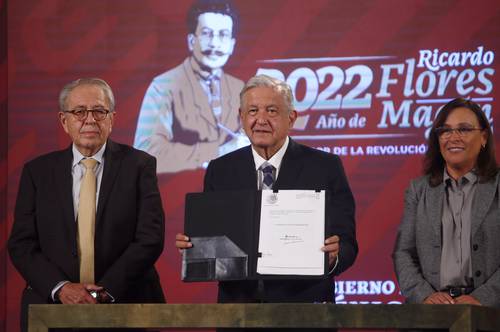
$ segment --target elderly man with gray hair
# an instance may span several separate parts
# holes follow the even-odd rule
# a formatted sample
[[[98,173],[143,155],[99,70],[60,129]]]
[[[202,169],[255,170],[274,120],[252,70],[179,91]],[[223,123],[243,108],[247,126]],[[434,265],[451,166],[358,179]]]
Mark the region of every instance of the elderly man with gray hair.
[[[57,303],[70,304],[123,303],[158,303],[166,302],[154,264],[162,252],[164,241],[164,215],[156,177],[156,161],[154,157],[126,145],[116,143],[109,139],[115,117],[115,104],[112,90],[105,81],[97,78],[85,78],[71,82],[62,89],[59,100],[60,108],[58,115],[60,123],[73,142],[66,149],[42,155],[25,164],[21,177],[14,215],[14,222],[8,245],[11,260],[26,282],[21,305],[21,330],[26,332],[28,305]]]
[[[239,115],[243,128],[252,144],[211,161],[207,169],[204,184],[204,191],[255,190],[277,189],[330,190],[332,200],[328,200],[331,220],[327,221],[326,239],[323,247],[317,249],[328,253],[331,271],[328,278],[320,279],[302,279],[226,281],[219,283],[218,301],[222,303],[255,302],[334,302],[333,276],[341,273],[353,264],[358,250],[355,232],[355,204],[341,161],[338,156],[324,152],[299,144],[288,136],[297,117],[297,113],[293,107],[293,95],[289,85],[282,81],[263,75],[258,75],[250,79],[241,91]],[[188,250],[192,245],[187,234],[176,234],[176,247],[182,250]]]

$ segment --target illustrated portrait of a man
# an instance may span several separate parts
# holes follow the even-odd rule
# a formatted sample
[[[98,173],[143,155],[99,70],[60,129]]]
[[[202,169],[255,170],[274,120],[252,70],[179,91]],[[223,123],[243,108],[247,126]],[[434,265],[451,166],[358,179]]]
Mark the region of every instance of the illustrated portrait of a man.
[[[144,150],[157,158],[158,173],[169,173],[205,167],[209,161],[249,143],[245,136],[240,131],[241,127],[238,119],[239,93],[244,85],[242,81],[224,72],[223,68],[232,54],[236,43],[235,34],[237,30],[238,18],[233,6],[229,2],[217,1],[196,1],[189,11],[187,19],[189,32],[187,36],[187,42],[190,55],[178,66],[161,74],[153,79],[146,92],[141,107],[134,139],[134,147]]]

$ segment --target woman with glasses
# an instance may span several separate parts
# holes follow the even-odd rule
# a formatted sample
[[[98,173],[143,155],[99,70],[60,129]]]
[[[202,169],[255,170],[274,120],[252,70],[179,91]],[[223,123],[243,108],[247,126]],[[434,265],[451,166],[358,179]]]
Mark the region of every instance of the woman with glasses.
[[[424,161],[424,175],[412,181],[406,192],[404,213],[398,234],[393,255],[394,264],[401,291],[409,303],[448,304],[471,304],[493,306],[500,306],[500,212],[499,179],[494,146],[494,139],[489,122],[479,105],[469,100],[457,98],[445,105],[437,116],[431,129]]]

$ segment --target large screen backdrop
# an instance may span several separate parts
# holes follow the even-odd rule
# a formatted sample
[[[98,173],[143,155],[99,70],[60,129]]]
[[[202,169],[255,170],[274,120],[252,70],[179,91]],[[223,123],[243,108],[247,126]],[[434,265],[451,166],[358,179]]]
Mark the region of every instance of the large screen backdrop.
[[[495,128],[499,79],[497,54],[500,46],[500,7],[497,1],[244,1],[234,3],[240,18],[233,52],[223,68],[224,73],[243,81],[260,72],[287,80],[294,90],[299,118],[291,136],[297,141],[341,156],[356,202],[357,235],[360,249],[355,265],[341,276],[332,287],[338,303],[393,303],[402,301],[393,271],[391,254],[403,207],[403,196],[410,179],[419,175],[429,127],[440,107],[450,99],[459,96],[471,98],[481,105]],[[152,105],[143,105],[144,96],[153,78],[180,65],[189,55],[186,16],[192,1],[137,1],[133,0],[43,1],[26,0],[8,2],[8,225],[10,230],[20,172],[24,163],[40,154],[67,147],[70,142],[57,121],[58,94],[63,84],[80,77],[101,77],[111,84],[117,100],[115,126],[111,137],[117,141],[133,145],[141,108],[151,111]],[[157,264],[168,303],[214,302],[216,298],[216,283],[181,283],[180,278],[180,256],[174,245],[174,235],[183,230],[184,197],[187,192],[202,191],[204,169],[174,164],[182,155],[171,164],[178,170],[160,172],[159,181],[166,217],[166,246]],[[7,267],[7,328],[17,330],[19,298],[24,283],[10,263]],[[146,115],[142,122],[148,130],[156,120]],[[175,140],[184,140],[178,134]]]

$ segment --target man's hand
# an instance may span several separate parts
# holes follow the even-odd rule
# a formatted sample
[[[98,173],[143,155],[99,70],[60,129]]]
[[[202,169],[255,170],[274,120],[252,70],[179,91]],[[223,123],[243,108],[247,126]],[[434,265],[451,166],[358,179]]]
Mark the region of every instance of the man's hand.
[[[176,240],[175,244],[181,254],[183,249],[187,249],[192,247],[192,243],[190,242],[189,241],[189,237],[184,234],[179,233],[177,234],[176,235]]]
[[[425,299],[423,303],[426,304],[455,304],[456,302],[448,293],[444,292],[435,292],[430,295]]]
[[[112,303],[114,300],[105,289],[101,289],[100,291],[96,291],[96,297],[95,297],[98,303]]]
[[[335,264],[337,257],[339,253],[340,244],[340,240],[339,236],[335,235],[330,237],[325,240],[325,246],[322,247],[321,250],[328,253],[329,264],[330,268]]]
[[[89,292],[92,291],[100,292],[103,288],[96,285],[91,284],[71,283],[65,283],[61,288],[58,293],[58,297],[60,301],[64,304],[94,304],[98,303],[97,299],[91,296]]]
[[[455,304],[465,304],[478,305],[482,305],[477,299],[472,296],[468,295],[462,295],[460,296],[455,298]]]

